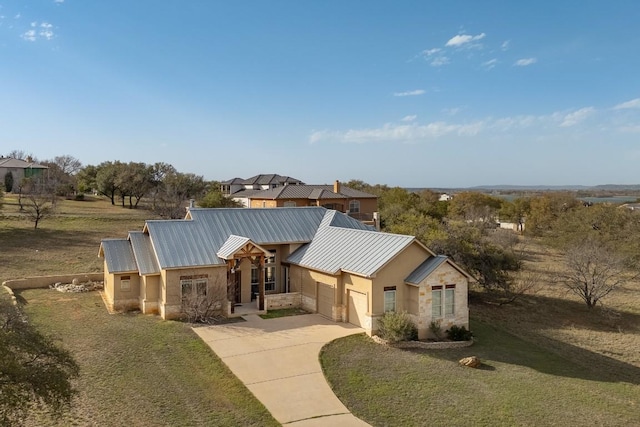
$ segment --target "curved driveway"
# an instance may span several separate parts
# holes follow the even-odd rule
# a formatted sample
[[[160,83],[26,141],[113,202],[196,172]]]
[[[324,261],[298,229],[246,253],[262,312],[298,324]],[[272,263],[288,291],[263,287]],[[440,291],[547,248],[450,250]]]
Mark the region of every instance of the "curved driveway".
[[[325,344],[337,338],[363,332],[360,328],[349,324],[332,322],[317,314],[310,314],[270,319],[263,319],[256,315],[245,315],[245,322],[194,328],[195,332],[204,340],[246,386],[265,406],[278,422],[290,426],[303,427],[332,425],[343,426],[367,426],[368,424],[352,415],[333,393],[326,381],[319,362],[319,352]]]

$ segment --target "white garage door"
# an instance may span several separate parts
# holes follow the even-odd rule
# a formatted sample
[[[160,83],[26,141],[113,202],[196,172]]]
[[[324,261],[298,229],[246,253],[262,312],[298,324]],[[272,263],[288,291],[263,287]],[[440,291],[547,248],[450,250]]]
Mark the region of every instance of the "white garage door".
[[[367,298],[366,294],[361,293],[350,290],[349,294],[348,319],[350,323],[360,327],[364,327],[365,323],[365,316],[367,312]]]
[[[327,284],[321,283],[317,283],[318,289],[317,309],[318,313],[331,319],[332,317],[332,311],[334,304],[334,296],[335,292],[333,287]]]

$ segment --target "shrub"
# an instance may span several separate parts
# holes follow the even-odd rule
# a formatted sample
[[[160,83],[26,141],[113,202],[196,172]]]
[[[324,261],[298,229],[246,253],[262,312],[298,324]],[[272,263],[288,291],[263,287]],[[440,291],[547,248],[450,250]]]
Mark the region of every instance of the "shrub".
[[[442,330],[441,319],[431,321],[429,325],[429,329],[433,335],[434,335],[437,340],[441,340],[442,338]]]
[[[448,339],[452,341],[468,341],[472,339],[473,335],[471,331],[466,329],[464,326],[460,327],[456,325],[453,325],[446,331]]]
[[[378,321],[378,335],[383,339],[391,343],[403,341],[416,340],[417,338],[417,328],[406,312],[386,312]]]

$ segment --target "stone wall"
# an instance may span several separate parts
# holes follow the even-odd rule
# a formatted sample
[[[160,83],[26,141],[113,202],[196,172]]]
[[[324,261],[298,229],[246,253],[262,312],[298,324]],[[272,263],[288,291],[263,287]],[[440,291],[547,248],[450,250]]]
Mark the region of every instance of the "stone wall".
[[[102,281],[104,277],[103,273],[81,273],[77,274],[63,275],[41,276],[32,277],[21,279],[7,280],[2,284],[13,290],[46,288],[57,283],[71,283],[75,278],[81,283],[91,281]]]
[[[287,308],[300,307],[302,306],[302,294],[299,292],[295,292],[291,293],[271,294],[265,295],[265,302],[267,310]]]

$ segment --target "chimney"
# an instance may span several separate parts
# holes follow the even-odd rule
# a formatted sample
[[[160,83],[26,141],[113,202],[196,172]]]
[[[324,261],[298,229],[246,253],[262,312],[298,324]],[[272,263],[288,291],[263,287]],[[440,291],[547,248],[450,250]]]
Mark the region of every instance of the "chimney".
[[[339,194],[340,192],[340,183],[337,179],[334,183],[333,190],[333,192]]]

